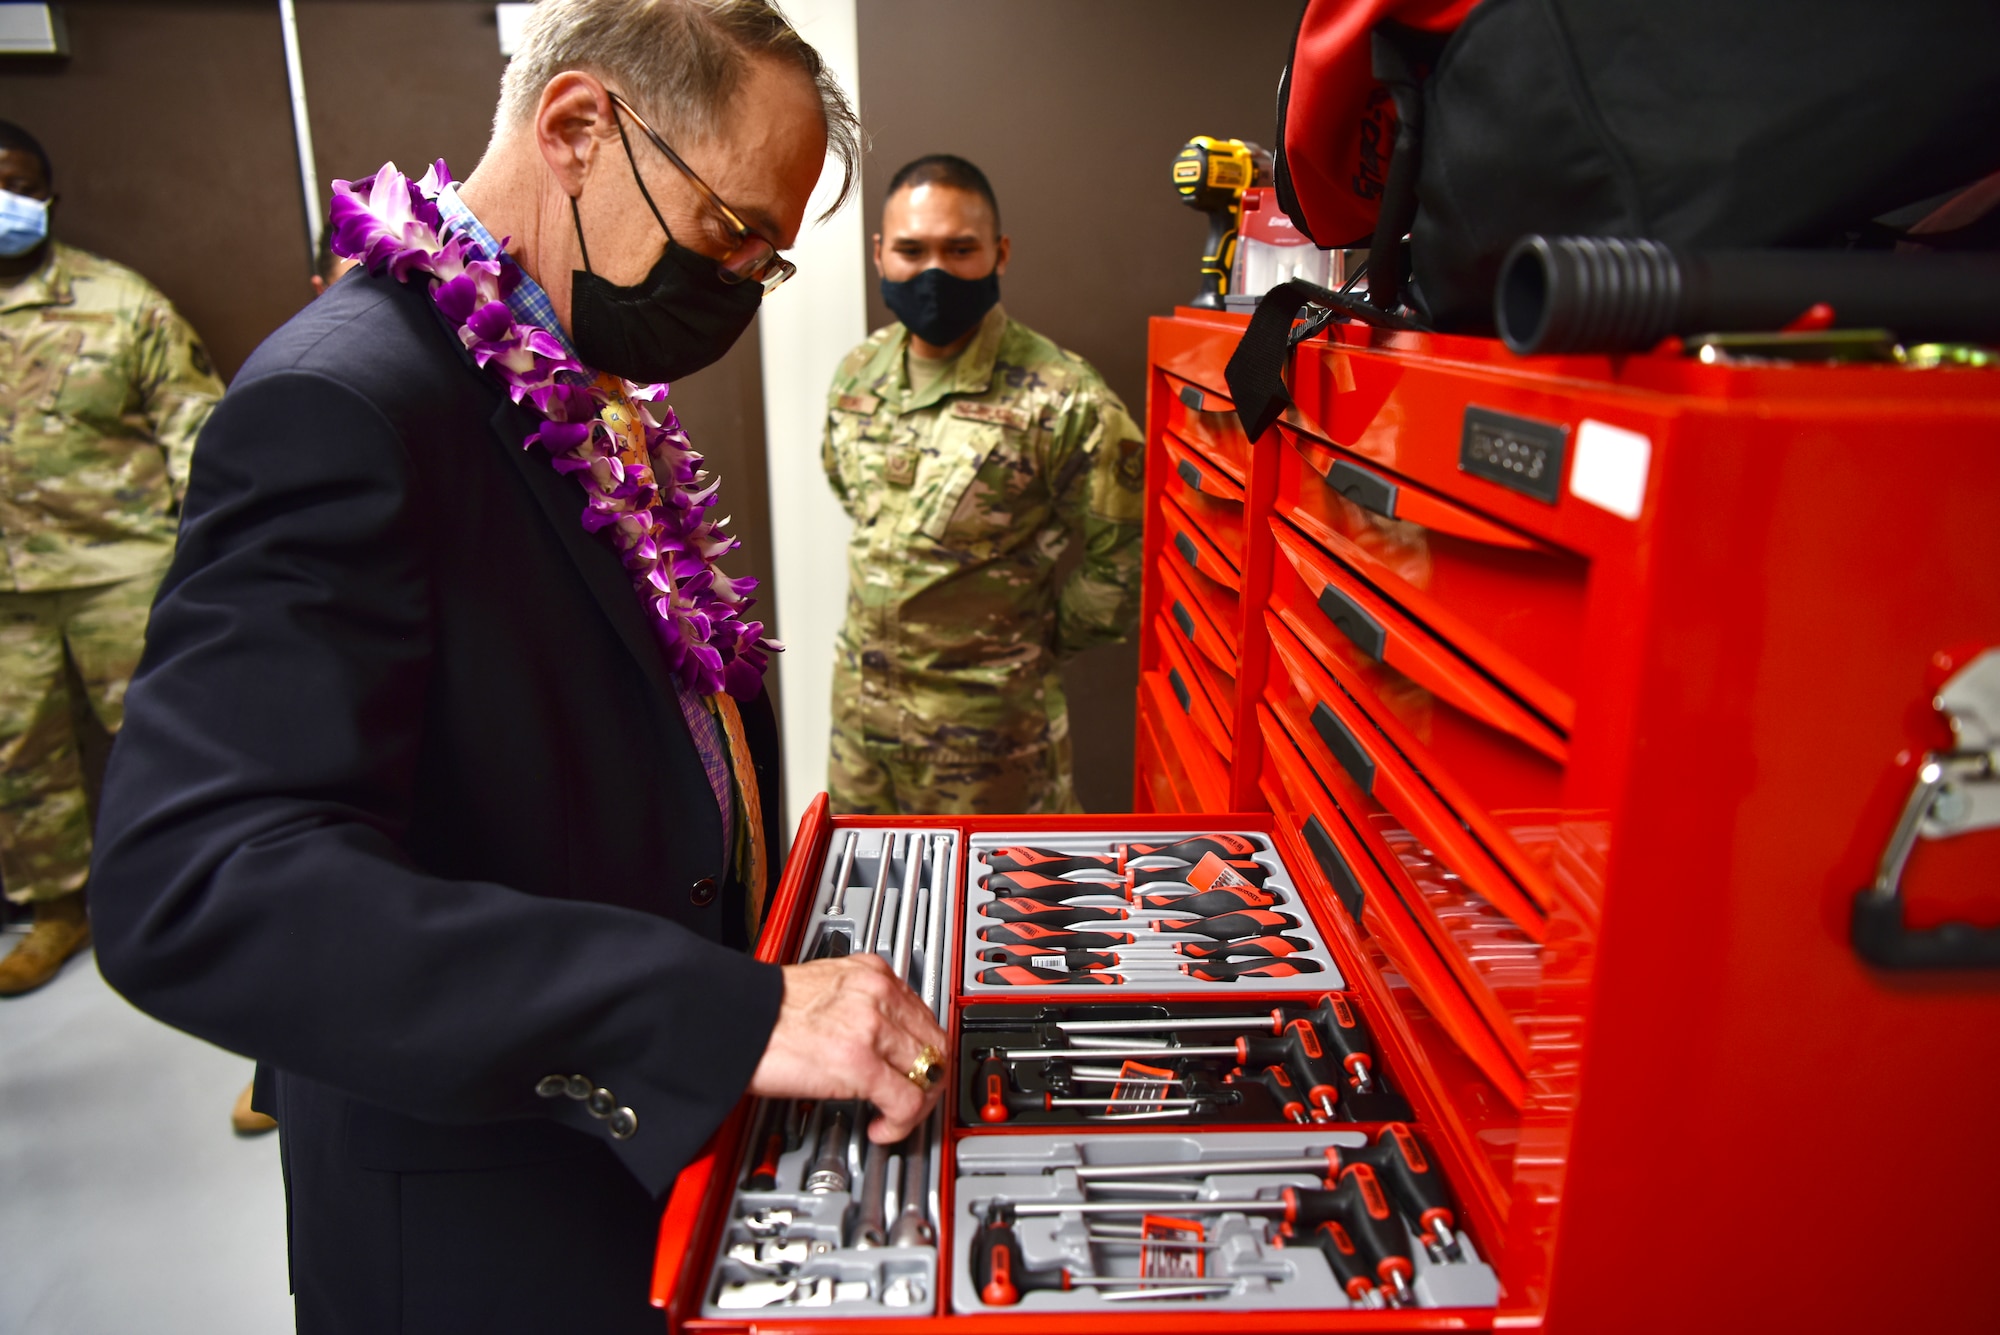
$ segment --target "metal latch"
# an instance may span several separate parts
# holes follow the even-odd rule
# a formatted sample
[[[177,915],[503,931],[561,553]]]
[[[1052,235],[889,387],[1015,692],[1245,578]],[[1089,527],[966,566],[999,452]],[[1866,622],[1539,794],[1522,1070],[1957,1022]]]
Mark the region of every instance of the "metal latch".
[[[1911,792],[1879,864],[1874,883],[1854,898],[1850,923],[1852,947],[1866,960],[1883,969],[2000,968],[2000,929],[1981,929],[1962,922],[1950,922],[1933,929],[1913,931],[1904,927],[1901,878],[1919,838],[1936,840],[2000,826],[2000,649],[1987,649],[1947,680],[1932,703],[1948,719],[1955,739],[1952,751],[1925,753]]]

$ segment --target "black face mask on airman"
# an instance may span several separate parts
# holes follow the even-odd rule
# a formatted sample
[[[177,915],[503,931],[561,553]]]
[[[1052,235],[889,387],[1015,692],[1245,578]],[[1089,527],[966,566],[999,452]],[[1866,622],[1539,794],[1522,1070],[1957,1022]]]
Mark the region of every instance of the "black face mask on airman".
[[[975,327],[999,300],[999,285],[997,269],[980,279],[962,279],[937,266],[926,269],[910,280],[898,282],[882,279],[879,287],[885,304],[913,334],[932,345],[947,346]]]

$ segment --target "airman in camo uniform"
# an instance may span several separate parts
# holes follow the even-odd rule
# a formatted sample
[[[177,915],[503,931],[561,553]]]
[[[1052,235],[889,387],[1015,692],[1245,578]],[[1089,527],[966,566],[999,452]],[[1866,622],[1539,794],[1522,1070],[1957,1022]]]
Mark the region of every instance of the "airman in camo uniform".
[[[829,788],[835,811],[870,813],[1014,813],[1078,811],[1071,776],[1069,725],[1058,664],[1075,651],[1126,637],[1137,617],[1143,502],[1142,437],[1121,403],[1089,364],[1007,316],[995,300],[1006,248],[984,178],[960,158],[926,158],[893,178],[877,253],[886,297],[906,320],[877,331],[843,361],[829,395],[823,462],[834,491],[853,521],[847,617],[837,643]],[[953,244],[982,234],[997,263],[971,255],[957,266],[987,277],[949,276]]]
[[[35,905],[35,928],[0,964],[0,996],[44,984],[88,938],[81,893],[89,870],[92,807],[105,753],[122,719],[123,695],[141,652],[149,606],[173,549],[178,505],[186,483],[195,436],[223,389],[194,333],[154,287],[124,267],[45,237],[37,246],[0,258],[0,545],[7,563],[0,575],[0,871],[9,901]],[[39,145],[16,127],[0,121],[0,188],[18,199],[50,201],[51,174]]]

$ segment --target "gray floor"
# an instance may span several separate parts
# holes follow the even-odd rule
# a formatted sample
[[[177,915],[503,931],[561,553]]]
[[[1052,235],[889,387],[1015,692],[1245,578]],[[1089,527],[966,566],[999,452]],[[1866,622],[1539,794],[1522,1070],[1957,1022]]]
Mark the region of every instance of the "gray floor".
[[[285,1264],[283,1195],[275,1135],[241,1141],[228,1128],[230,1105],[250,1074],[250,1062],[159,1024],[136,1010],[109,988],[86,952],[47,987],[25,997],[0,1000],[0,1334],[21,1335],[261,1335],[292,1330]],[[15,936],[0,936],[0,950],[11,949]]]

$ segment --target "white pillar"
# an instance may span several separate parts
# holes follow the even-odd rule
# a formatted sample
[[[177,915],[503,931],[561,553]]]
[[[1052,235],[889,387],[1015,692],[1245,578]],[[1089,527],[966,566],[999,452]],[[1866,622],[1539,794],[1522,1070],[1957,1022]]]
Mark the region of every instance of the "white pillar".
[[[841,176],[831,156],[807,214],[808,222],[790,256],[798,267],[798,275],[764,304],[759,319],[776,600],[774,621],[788,650],[776,657],[782,688],[786,837],[812,797],[825,788],[834,639],[845,607],[848,522],[829,491],[819,454],[826,391],[840,359],[866,335],[863,219],[857,198],[827,223],[811,221],[828,205]],[[818,51],[858,107],[858,44],[855,0],[786,0],[783,8],[803,37]]]

